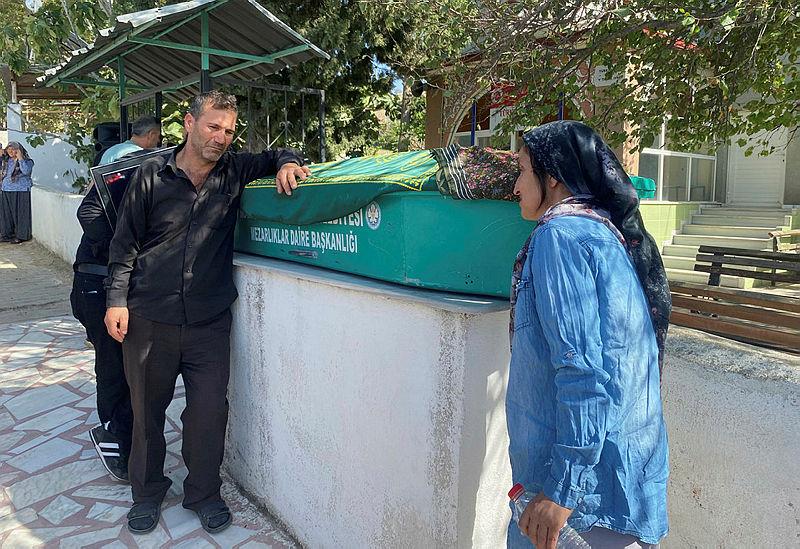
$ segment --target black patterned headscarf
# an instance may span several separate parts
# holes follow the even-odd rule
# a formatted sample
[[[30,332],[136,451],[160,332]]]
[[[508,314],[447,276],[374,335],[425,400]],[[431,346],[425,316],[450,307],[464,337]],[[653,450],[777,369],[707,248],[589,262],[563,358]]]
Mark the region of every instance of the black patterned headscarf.
[[[575,195],[591,195],[591,203],[609,211],[611,221],[624,237],[632,261],[648,302],[659,351],[659,369],[663,368],[666,338],[671,308],[671,296],[664,266],[656,243],[650,234],[646,232],[640,212],[638,195],[617,157],[597,133],[583,123],[572,121],[558,121],[542,125],[524,134],[523,138],[535,166],[565,185]]]

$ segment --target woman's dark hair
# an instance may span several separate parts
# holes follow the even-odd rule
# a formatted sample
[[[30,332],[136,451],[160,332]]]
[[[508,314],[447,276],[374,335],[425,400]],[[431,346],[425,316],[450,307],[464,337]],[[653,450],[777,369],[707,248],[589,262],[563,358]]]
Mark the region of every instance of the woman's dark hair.
[[[551,175],[545,171],[536,161],[530,150],[527,146],[523,146],[526,153],[527,153],[531,163],[532,169],[538,180],[542,194],[542,196],[546,196],[547,192],[547,187],[546,183],[547,177]]]

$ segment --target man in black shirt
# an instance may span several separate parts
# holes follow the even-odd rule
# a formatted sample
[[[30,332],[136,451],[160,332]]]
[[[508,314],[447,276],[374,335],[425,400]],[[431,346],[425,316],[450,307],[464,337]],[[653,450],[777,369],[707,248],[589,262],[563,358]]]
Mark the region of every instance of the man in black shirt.
[[[226,394],[229,375],[230,306],[237,296],[232,274],[233,234],[241,193],[247,182],[275,173],[277,190],[290,196],[299,179],[305,179],[310,173],[299,157],[287,150],[264,151],[260,154],[227,152],[234,135],[237,115],[235,97],[215,91],[196,96],[184,121],[186,139],[171,156],[145,160],[129,183],[110,250],[106,326],[110,335],[123,343],[124,364],[134,413],[133,441],[129,463],[134,505],[128,516],[128,529],[134,533],[147,533],[156,527],[160,514],[160,505],[172,481],[162,474],[166,446],[163,434],[166,410],[172,398],[178,373],[184,377],[187,404],[183,414],[183,457],[189,473],[184,484],[184,507],[196,512],[206,532],[219,532],[231,523],[231,515],[220,494],[220,474],[228,409]]]

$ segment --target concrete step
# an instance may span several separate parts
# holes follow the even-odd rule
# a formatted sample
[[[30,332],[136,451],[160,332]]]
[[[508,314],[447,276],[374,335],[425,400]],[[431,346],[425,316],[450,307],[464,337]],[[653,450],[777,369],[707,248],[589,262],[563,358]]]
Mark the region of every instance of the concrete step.
[[[703,225],[728,226],[765,227],[775,227],[771,230],[788,228],[791,224],[791,216],[786,215],[781,217],[776,216],[772,217],[745,217],[733,215],[701,214],[692,214],[692,224]]]
[[[748,238],[727,236],[693,235],[678,234],[673,237],[673,244],[692,246],[698,246],[705,245],[760,250],[771,250],[771,239],[767,238]]]
[[[662,256],[684,257],[695,258],[698,252],[698,246],[686,245],[668,244],[663,247]]]
[[[676,256],[662,255],[662,259],[664,263],[665,268],[669,269],[688,270],[694,270],[695,261],[695,257],[686,257]]]
[[[714,225],[690,224],[684,226],[681,232],[682,234],[693,235],[725,236],[732,237],[755,238],[762,239],[769,238],[769,232],[776,230],[776,227],[718,226]]]
[[[701,204],[700,207],[704,209],[725,209],[736,210],[759,211],[787,211],[792,209],[781,206],[767,206],[757,205],[737,204],[733,204]]]
[[[727,216],[750,217],[758,217],[779,218],[787,215],[791,215],[792,211],[788,210],[775,208],[762,208],[764,209],[754,208],[724,207],[701,207],[699,213],[705,215],[718,215]]]
[[[707,284],[709,274],[691,270],[676,269],[668,268],[666,269],[668,280],[680,282],[689,282],[701,284]],[[738,277],[733,277],[722,274],[720,282],[721,286],[735,288],[745,288],[752,287],[752,281],[749,279],[745,279]]]

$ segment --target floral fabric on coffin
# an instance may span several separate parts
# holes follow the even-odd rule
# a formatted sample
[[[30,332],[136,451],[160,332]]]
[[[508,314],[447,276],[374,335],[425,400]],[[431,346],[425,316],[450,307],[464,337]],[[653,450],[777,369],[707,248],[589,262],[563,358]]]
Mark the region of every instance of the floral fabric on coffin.
[[[513,193],[514,186],[519,173],[517,153],[478,147],[463,147],[456,144],[443,148],[432,149],[431,154],[440,166],[435,178],[440,193],[462,200],[490,199],[495,200],[516,201],[520,200]]]

